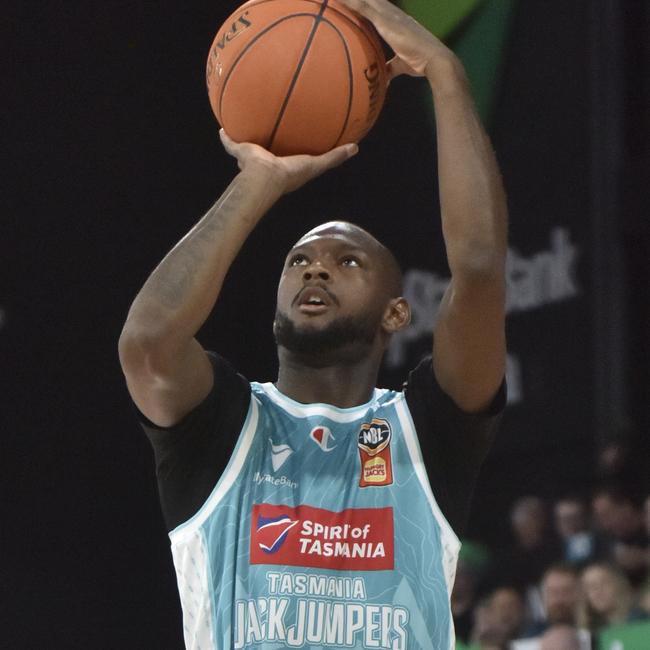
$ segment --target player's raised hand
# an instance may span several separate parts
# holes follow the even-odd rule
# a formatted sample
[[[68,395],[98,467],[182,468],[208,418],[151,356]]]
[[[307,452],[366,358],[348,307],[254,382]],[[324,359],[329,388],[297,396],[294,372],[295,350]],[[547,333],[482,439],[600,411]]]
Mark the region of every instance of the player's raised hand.
[[[371,22],[396,55],[388,64],[390,79],[402,74],[414,76],[424,76],[428,74],[430,65],[440,61],[456,61],[456,57],[450,49],[418,22],[388,0],[337,0],[342,4],[361,15]]]
[[[258,145],[250,143],[236,143],[221,128],[220,135],[223,146],[228,153],[237,159],[240,170],[256,170],[260,173],[268,173],[272,181],[278,183],[282,193],[288,193],[296,190],[311,180],[319,176],[325,172],[340,165],[358,152],[358,146],[354,144],[342,145],[320,156],[302,155],[279,157]]]

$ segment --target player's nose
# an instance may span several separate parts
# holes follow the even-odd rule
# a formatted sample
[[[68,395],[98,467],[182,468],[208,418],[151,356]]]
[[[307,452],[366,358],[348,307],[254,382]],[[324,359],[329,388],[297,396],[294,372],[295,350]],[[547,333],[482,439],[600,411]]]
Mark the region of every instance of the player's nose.
[[[324,281],[328,281],[331,276],[329,271],[325,265],[319,260],[314,260],[304,269],[303,276],[303,281],[308,281],[316,279]]]

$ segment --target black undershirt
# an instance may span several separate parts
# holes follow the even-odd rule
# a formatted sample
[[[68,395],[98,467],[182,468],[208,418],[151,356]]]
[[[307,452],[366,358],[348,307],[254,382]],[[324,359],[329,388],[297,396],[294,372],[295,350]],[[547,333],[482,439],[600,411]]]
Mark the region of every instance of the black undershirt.
[[[250,384],[224,358],[209,352],[215,375],[213,388],[205,400],[176,425],[170,428],[158,427],[139,414],[140,422],[154,449],[157,477],[162,510],[167,528],[171,530],[194,515],[208,498],[226,467],[238,439],[249,407],[251,392]],[[473,492],[481,465],[492,443],[506,400],[505,381],[489,408],[483,414],[468,414],[460,410],[449,396],[444,393],[435,379],[431,358],[427,357],[411,374],[405,386],[406,400],[414,422],[433,494],[444,515],[458,536],[464,531]]]

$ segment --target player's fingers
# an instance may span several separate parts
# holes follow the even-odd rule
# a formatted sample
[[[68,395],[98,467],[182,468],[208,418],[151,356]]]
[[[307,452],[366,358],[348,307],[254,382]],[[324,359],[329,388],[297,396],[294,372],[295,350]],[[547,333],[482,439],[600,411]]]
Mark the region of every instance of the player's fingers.
[[[340,3],[370,20],[376,17],[377,12],[373,5],[366,0],[339,0]]]
[[[237,157],[238,145],[228,136],[223,128],[219,132],[220,138],[226,152],[233,156]]]
[[[414,73],[413,69],[402,59],[400,57],[396,56],[387,63],[388,79],[390,83],[394,78],[405,74],[409,75],[413,75]]]
[[[371,22],[374,26],[379,34],[394,50],[397,49],[397,40],[412,28],[413,19],[407,14],[386,0],[338,0]]]
[[[358,145],[351,143],[336,148],[314,159],[314,163],[318,168],[320,170],[324,171],[338,166],[358,153]]]
[[[413,27],[412,23],[418,24],[410,16],[387,0],[338,0],[371,22],[374,26],[382,38],[390,45],[398,35]]]
[[[386,20],[394,20],[402,17],[404,13],[387,0],[339,0],[340,3],[345,5],[350,9],[358,13],[374,23]]]

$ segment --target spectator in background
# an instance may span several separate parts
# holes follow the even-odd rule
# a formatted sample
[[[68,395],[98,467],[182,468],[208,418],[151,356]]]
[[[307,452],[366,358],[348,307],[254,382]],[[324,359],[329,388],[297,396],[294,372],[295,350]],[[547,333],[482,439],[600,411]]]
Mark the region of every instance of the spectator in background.
[[[648,482],[650,475],[650,437],[640,428],[630,423],[610,433],[611,437],[597,452],[596,474],[601,482],[626,484],[631,491],[645,493],[650,486]]]
[[[609,557],[624,571],[634,586],[639,586],[645,579],[647,572],[647,555],[650,542],[644,526],[644,518],[641,510],[630,496],[617,486],[607,486],[599,489],[593,494],[592,505],[596,527],[609,537],[610,547]]]
[[[489,600],[489,613],[491,618],[499,627],[504,629],[509,641],[520,635],[523,625],[525,612],[523,599],[518,591],[512,587],[502,587],[495,590],[492,594]]]
[[[491,616],[490,611],[489,599],[484,599],[475,606],[474,613],[474,623],[471,636],[471,645],[465,647],[469,650],[501,650],[507,647],[507,638],[505,628],[497,625]]]
[[[576,624],[578,607],[580,600],[580,582],[577,570],[569,565],[558,564],[550,567],[545,573],[542,579],[541,586],[542,603],[545,615],[544,620],[534,622],[527,628],[525,636],[530,637],[538,636],[550,628],[559,625],[572,626]]]
[[[643,522],[640,512],[628,494],[618,485],[609,485],[597,489],[594,493],[592,499],[592,508],[596,527],[603,532],[618,539],[637,536],[642,532]]]
[[[596,472],[602,480],[618,480],[625,477],[630,463],[630,451],[628,441],[622,440],[610,440],[598,451]]]
[[[569,625],[554,625],[547,630],[541,638],[540,643],[539,650],[581,650],[581,643],[576,629]]]
[[[578,566],[583,566],[598,559],[602,558],[605,552],[602,542],[590,528],[590,518],[586,504],[580,497],[568,496],[557,501],[554,507],[554,516],[555,530],[561,541],[563,548],[563,561]]]
[[[562,554],[560,544],[550,531],[546,505],[542,499],[532,496],[526,496],[515,501],[511,510],[511,527],[514,538],[514,544],[510,546],[499,560],[497,568],[497,575],[502,583],[513,585],[525,594],[526,608],[530,617],[534,620],[542,619],[542,608],[537,586],[546,568],[561,559]]]
[[[641,610],[634,608],[634,595],[630,584],[625,574],[616,567],[605,563],[595,563],[586,567],[582,573],[581,580],[583,595],[579,609],[578,618],[579,625],[594,633],[609,625],[624,623],[645,618]]]
[[[511,587],[499,587],[489,597],[477,605],[475,612],[475,621],[472,633],[472,649],[476,648],[482,650],[507,650],[511,641],[519,636],[524,622],[524,603],[522,597],[516,589]]]
[[[511,525],[519,547],[525,549],[530,549],[539,547],[545,540],[547,529],[547,515],[545,503],[542,499],[532,496],[528,496],[518,499],[514,504],[511,511]]]

